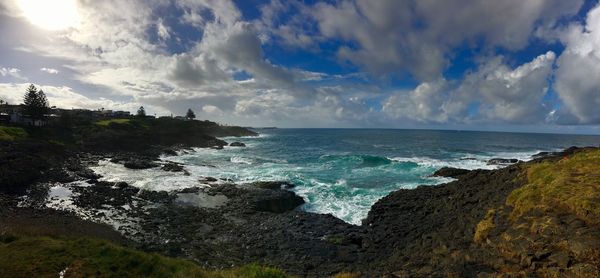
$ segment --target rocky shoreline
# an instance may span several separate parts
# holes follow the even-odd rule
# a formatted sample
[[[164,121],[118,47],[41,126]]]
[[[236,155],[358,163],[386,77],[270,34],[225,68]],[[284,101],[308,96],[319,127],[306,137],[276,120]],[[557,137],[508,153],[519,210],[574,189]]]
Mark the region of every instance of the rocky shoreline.
[[[106,182],[89,168],[106,159],[132,169],[159,167],[166,171],[186,172],[185,166],[157,159],[161,153],[173,154],[178,147],[157,147],[144,151],[95,151],[61,152],[60,148],[43,155],[44,163],[39,164],[30,150],[37,145],[13,146],[14,142],[2,147],[12,150],[27,147],[19,153],[27,155],[20,158],[9,152],[4,157],[13,157],[13,164],[23,168],[27,163],[38,165],[41,173],[33,179],[5,178],[4,182],[35,183],[23,197],[15,198],[17,190],[0,194],[0,218],[6,220],[20,213],[36,225],[50,227],[53,221],[93,227],[99,236],[143,250],[192,260],[209,269],[219,269],[251,263],[257,263],[281,268],[290,274],[306,277],[325,277],[342,272],[360,273],[364,277],[473,276],[498,273],[508,263],[488,246],[474,242],[475,229],[490,208],[502,206],[511,192],[527,183],[521,175],[524,165],[556,160],[583,150],[574,148],[558,153],[541,154],[531,162],[514,164],[498,170],[481,170],[441,169],[436,175],[457,178],[452,182],[436,186],[421,186],[415,189],[395,191],[375,203],[361,226],[354,226],[332,216],[305,212],[295,209],[305,201],[288,189],[294,185],[284,182],[262,182],[250,184],[239,184],[207,177],[195,185],[175,191],[145,191],[123,182]],[[17,221],[7,221],[3,232],[23,226]],[[532,271],[528,265],[520,270],[526,274]],[[227,144],[223,141],[212,141],[207,146],[219,142],[218,147]]]

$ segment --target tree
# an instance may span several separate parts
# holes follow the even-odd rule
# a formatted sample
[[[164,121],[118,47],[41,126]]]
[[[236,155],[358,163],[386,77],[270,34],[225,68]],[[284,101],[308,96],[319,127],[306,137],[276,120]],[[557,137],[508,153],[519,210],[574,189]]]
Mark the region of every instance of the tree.
[[[196,118],[195,113],[190,109],[188,109],[186,116],[187,119],[192,120]]]
[[[142,118],[145,117],[146,117],[146,113],[144,107],[142,106],[138,109],[137,114],[137,116]]]
[[[49,112],[49,105],[46,96],[42,90],[38,90],[32,83],[27,89],[24,98],[24,106],[23,113],[28,116],[35,120],[44,119],[45,115]]]

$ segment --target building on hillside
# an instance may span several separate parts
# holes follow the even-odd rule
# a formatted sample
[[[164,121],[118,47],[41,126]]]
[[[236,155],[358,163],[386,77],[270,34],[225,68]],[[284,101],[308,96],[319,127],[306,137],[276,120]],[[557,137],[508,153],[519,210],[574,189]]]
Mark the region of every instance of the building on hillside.
[[[44,119],[33,119],[21,113],[23,106],[21,105],[4,105],[0,107],[0,121],[5,121],[8,119],[7,123],[22,125],[30,126],[34,126],[38,127],[47,125],[48,121]]]
[[[0,112],[0,123],[4,123],[6,124],[10,122],[10,115],[8,113],[4,113]]]
[[[52,106],[50,109],[44,120],[34,120],[27,116],[22,114],[23,105],[2,105],[0,108],[0,122],[6,122],[14,124],[32,126],[45,126],[51,121],[59,118],[63,115],[68,115],[92,121],[96,120],[122,118],[131,118],[131,113],[127,111],[118,111],[99,109],[100,110],[77,109],[63,109]],[[148,116],[148,118],[154,118],[154,116]]]
[[[15,124],[28,126],[32,126],[39,127],[46,126],[48,122],[46,119],[34,119],[26,115],[22,115],[22,114],[18,112],[14,112],[9,115],[10,117],[10,123]]]
[[[102,108],[102,109],[97,110],[92,112],[92,114],[93,118],[98,119],[105,119],[124,118],[129,118],[132,114],[128,111],[120,111],[106,110]]]

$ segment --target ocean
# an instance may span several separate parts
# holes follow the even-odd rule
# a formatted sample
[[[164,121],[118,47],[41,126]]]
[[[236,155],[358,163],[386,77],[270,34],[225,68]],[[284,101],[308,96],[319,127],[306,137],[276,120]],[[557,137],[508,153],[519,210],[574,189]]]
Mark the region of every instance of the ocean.
[[[452,180],[447,178],[430,177],[433,172],[445,166],[469,169],[494,169],[502,166],[486,164],[490,158],[515,158],[528,161],[533,154],[543,151],[557,151],[572,146],[600,146],[600,136],[511,133],[461,131],[365,129],[261,129],[259,137],[223,138],[228,142],[240,141],[248,147],[226,147],[221,150],[197,148],[191,151],[180,151],[177,156],[164,156],[160,159],[183,163],[190,175],[162,171],[158,168],[142,170],[130,170],[106,160],[91,169],[104,176],[103,181],[125,181],[134,186],[152,190],[172,190],[199,185],[198,180],[203,177],[230,179],[239,183],[258,181],[288,181],[296,185],[292,190],[305,199],[306,203],[301,209],[318,213],[329,213],[349,223],[360,225],[374,203],[394,190],[415,188],[420,185],[435,185]]]

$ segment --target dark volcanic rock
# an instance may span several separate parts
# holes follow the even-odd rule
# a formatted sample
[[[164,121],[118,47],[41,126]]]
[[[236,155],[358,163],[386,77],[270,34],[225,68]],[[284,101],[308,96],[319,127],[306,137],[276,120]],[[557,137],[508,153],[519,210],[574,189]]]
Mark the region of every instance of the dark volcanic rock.
[[[464,175],[470,172],[470,170],[456,168],[448,167],[443,167],[433,173],[433,176],[444,177],[456,178],[460,176]]]
[[[123,164],[126,168],[133,169],[147,169],[152,168],[160,166],[159,165],[151,160],[145,159],[134,158],[123,163],[125,164]]]
[[[578,152],[584,151],[592,149],[594,149],[597,147],[577,147],[573,146],[559,152],[541,152],[532,156],[533,160],[553,160],[562,159],[566,157],[570,156]]]
[[[199,180],[201,182],[214,182],[218,181],[218,179],[213,177],[204,177]]]
[[[457,181],[437,186],[421,186],[412,190],[401,190],[391,193],[374,204],[362,226],[351,225],[330,215],[308,213],[295,209],[305,201],[293,192],[282,189],[293,186],[287,182],[271,181],[241,185],[215,183],[217,178],[207,177],[200,181],[211,182],[210,186],[191,187],[174,192],[140,190],[125,183],[99,181],[86,173],[87,165],[69,168],[79,177],[88,176],[96,182],[91,186],[73,187],[74,204],[100,218],[114,217],[115,210],[125,216],[118,221],[133,221],[134,230],[119,230],[144,250],[191,259],[209,268],[221,268],[251,263],[275,266],[300,277],[329,277],[343,271],[359,272],[368,277],[475,277],[479,274],[493,273],[507,265],[503,259],[473,241],[475,228],[489,209],[504,205],[509,192],[524,184],[521,173],[522,163],[493,171],[482,170],[440,169],[439,175],[461,177]],[[589,250],[599,250],[600,243],[589,240],[600,238],[598,228],[577,224],[578,220],[559,216],[553,222],[572,223],[580,228],[561,231],[541,225],[516,231],[510,230],[503,234],[490,235],[490,239],[509,238],[504,241],[488,242],[514,256],[507,259],[515,261],[510,266],[533,269],[543,263],[560,267],[572,267],[581,276],[597,277],[596,266],[582,263],[576,259],[589,257]],[[115,155],[114,162],[125,163],[133,159],[153,163],[155,157],[147,153],[132,155],[123,153]],[[559,245],[568,247],[568,251],[546,248],[557,232],[571,236]],[[167,163],[163,167],[177,171],[181,165]],[[574,149],[556,155],[557,158],[580,150]],[[40,173],[48,173],[53,163],[49,163]],[[528,245],[540,243],[544,245],[532,250]],[[7,160],[0,159],[1,170]],[[4,201],[0,197],[0,213]],[[548,241],[539,240],[549,234]],[[4,153],[0,153],[0,158],[8,157]],[[10,210],[3,215],[11,216]]]
[[[165,171],[176,172],[183,172],[184,170],[184,169],[183,165],[173,162],[169,161],[160,168]]]
[[[0,192],[13,193],[23,193],[30,186],[36,182],[57,181],[70,181],[68,175],[62,170],[64,161],[69,155],[62,146],[56,144],[45,142],[24,140],[11,142],[5,141],[0,141]]]
[[[295,187],[295,185],[285,181],[257,181],[259,182],[255,182],[248,184],[251,186],[264,189],[273,189],[271,190],[280,189],[290,189]]]
[[[539,153],[532,155],[532,159],[537,159],[549,157],[556,154],[555,152],[539,152]]]
[[[174,156],[178,154],[177,153],[175,150],[171,149],[164,149],[163,152],[163,154],[168,155]]]
[[[269,212],[280,213],[292,210],[301,205],[305,203],[303,198],[299,196],[292,192],[284,190],[273,190],[272,194],[260,197],[253,201],[253,206],[255,210]]]
[[[246,145],[244,143],[240,142],[233,142],[229,144],[229,146],[236,147],[246,147]]]
[[[363,247],[366,247],[364,258],[371,261],[370,268],[384,272],[402,269],[412,272],[409,276],[447,276],[448,271],[456,273],[458,277],[472,276],[473,274],[490,270],[488,266],[466,260],[465,256],[486,258],[480,249],[473,248],[473,233],[478,222],[483,219],[488,209],[504,204],[507,195],[522,184],[518,176],[520,172],[518,164],[494,171],[475,170],[463,175],[460,180],[437,186],[421,186],[412,190],[401,190],[393,192],[374,204],[363,224],[366,229],[366,237],[363,241]],[[428,265],[427,271],[421,268]]]

